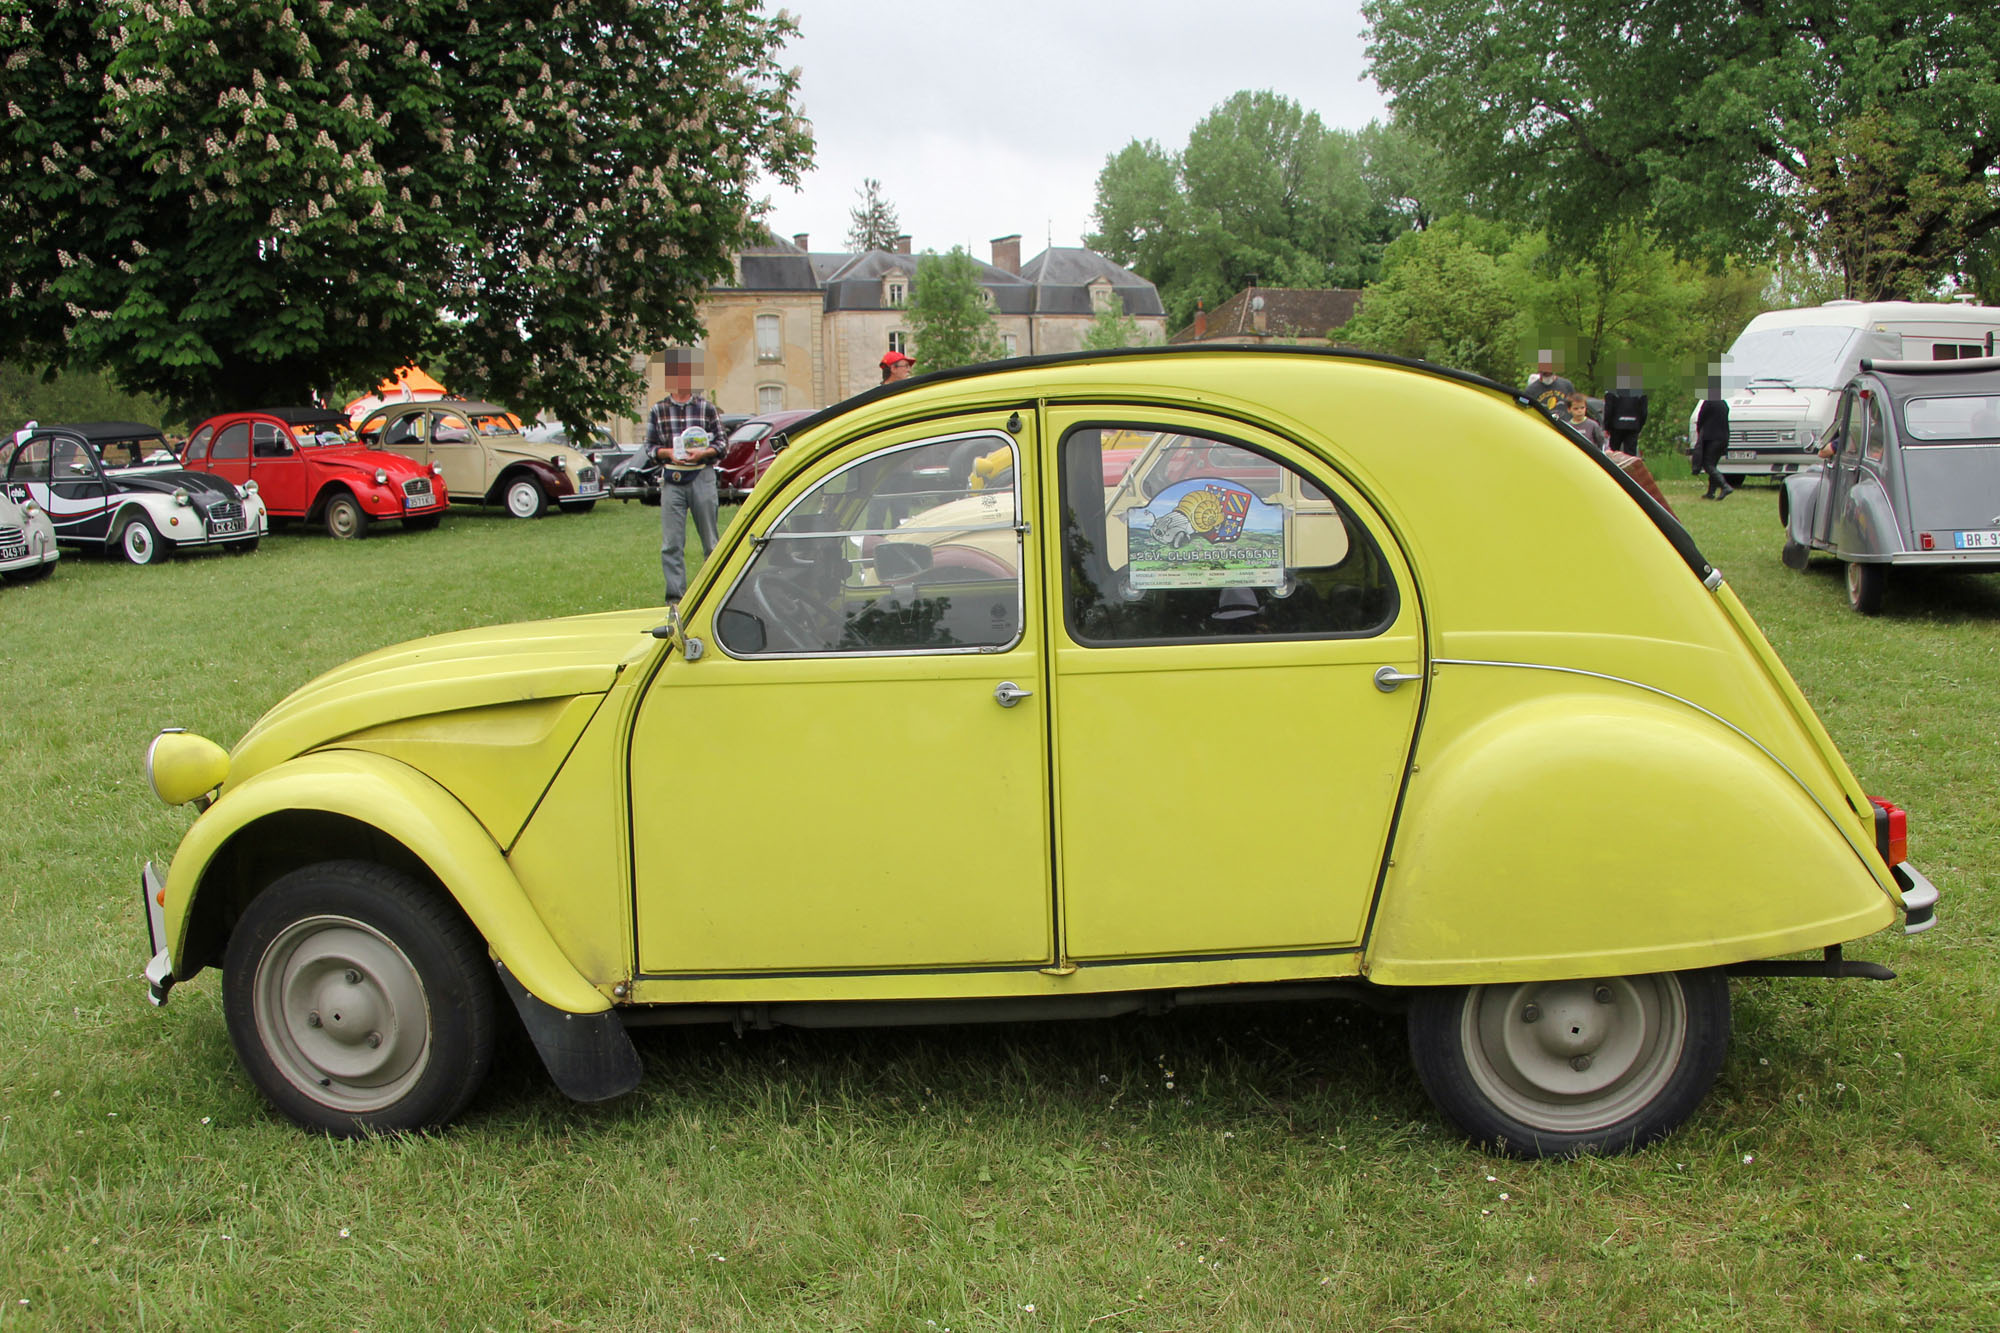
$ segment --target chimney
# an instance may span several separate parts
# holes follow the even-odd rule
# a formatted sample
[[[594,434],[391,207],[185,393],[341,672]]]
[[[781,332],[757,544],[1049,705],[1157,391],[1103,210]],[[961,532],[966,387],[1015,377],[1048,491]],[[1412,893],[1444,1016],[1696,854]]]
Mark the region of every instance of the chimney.
[[[1205,338],[1207,329],[1207,319],[1202,300],[1198,298],[1193,324],[1193,337],[1197,340]]]
[[[910,255],[912,251],[912,237],[908,234],[897,235],[894,244],[894,252],[901,255]]]
[[[1252,297],[1250,304],[1252,315],[1252,327],[1255,332],[1262,334],[1268,332],[1268,320],[1264,297],[1260,295]]]
[[[1019,233],[991,239],[992,266],[1017,277],[1020,272],[1020,259],[1021,237]]]
[[[799,250],[809,252],[809,233],[800,232],[793,235],[793,242]]]

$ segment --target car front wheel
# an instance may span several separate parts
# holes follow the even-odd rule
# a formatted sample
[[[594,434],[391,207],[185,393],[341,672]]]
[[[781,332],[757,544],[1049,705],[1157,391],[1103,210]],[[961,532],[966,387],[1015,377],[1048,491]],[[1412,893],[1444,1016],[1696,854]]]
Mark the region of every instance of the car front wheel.
[[[148,518],[143,515],[135,515],[125,523],[118,536],[118,547],[124,558],[133,564],[143,566],[162,562],[171,555],[172,544],[161,537]]]
[[[1721,972],[1715,970],[1561,981],[1440,988],[1420,994],[1409,1011],[1409,1032],[1416,1071],[1439,1109],[1473,1140],[1517,1157],[1544,1157],[1630,1150],[1663,1137],[1688,1117],[1709,1091],[1726,1055],[1730,1026],[1729,982]]]
[[[369,526],[369,517],[352,495],[344,493],[330,497],[324,509],[324,524],[329,537],[342,540],[360,539],[366,536]]]
[[[484,945],[447,895],[390,868],[366,862],[336,861],[309,866],[285,875],[252,900],[231,936],[225,960],[223,989],[226,1026],[247,1072],[277,1109],[306,1128],[341,1137],[419,1129],[445,1124],[470,1100],[491,1067],[496,1025],[495,979]]]
[[[509,482],[504,493],[505,506],[512,517],[523,519],[539,518],[546,509],[547,499],[540,485],[531,478],[521,477]]]

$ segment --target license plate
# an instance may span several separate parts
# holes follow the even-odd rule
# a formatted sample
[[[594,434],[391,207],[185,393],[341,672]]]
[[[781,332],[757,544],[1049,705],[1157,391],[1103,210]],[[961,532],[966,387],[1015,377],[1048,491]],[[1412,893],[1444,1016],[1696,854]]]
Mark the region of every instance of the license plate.
[[[1728,450],[1726,456],[1732,460],[1754,460],[1757,453],[1753,450]]]
[[[24,558],[28,555],[30,549],[28,545],[22,544],[0,548],[0,561]]]
[[[428,507],[434,503],[433,495],[427,491],[407,495],[405,501],[406,508],[421,508]]]
[[[591,482],[578,487],[577,492],[580,495],[591,495],[598,494],[601,488],[598,482]]]
[[[241,526],[241,522],[237,520],[229,520],[220,519],[212,521],[210,534],[216,536],[232,534],[238,531]]]
[[[1962,531],[1954,533],[1954,546],[1959,549],[1977,549],[2000,548],[2000,530],[1986,530],[1982,531]]]

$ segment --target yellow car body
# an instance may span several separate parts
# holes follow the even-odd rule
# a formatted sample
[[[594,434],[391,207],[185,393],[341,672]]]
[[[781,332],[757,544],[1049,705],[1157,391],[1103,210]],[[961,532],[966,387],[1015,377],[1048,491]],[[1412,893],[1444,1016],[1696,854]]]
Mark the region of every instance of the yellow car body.
[[[270,886],[325,864],[375,865],[470,923],[560,1083],[575,1096],[629,1088],[638,1073],[622,1023],[650,1015],[724,1021],[898,1021],[899,1015],[1113,1011],[1313,987],[1419,999],[1420,1069],[1440,1104],[1473,1136],[1528,1152],[1626,1147],[1672,1127],[1645,1120],[1683,1050],[1727,1039],[1674,1016],[1714,1007],[1692,981],[1815,950],[1776,973],[1854,970],[1837,948],[1907,918],[1928,925],[1935,892],[1908,864],[1891,865],[1883,822],[1751,617],[1671,520],[1573,438],[1501,386],[1397,361],[1289,348],[1048,357],[885,387],[804,423],[693,581],[676,617],[652,609],[456,633],[385,649],[326,673],[276,706],[244,737],[162,881],[148,869],[157,997],[202,967],[237,963],[233,940]],[[238,1047],[294,1017],[303,1026],[275,1063],[289,1114],[334,1132],[427,1123],[457,1106],[408,1108],[380,1090],[427,1067],[445,1039],[407,1041],[395,1069],[320,1096],[327,1018],[308,983],[338,987],[367,966],[330,965],[308,929],[275,921]],[[1175,541],[1142,479],[1164,441],[1207,442],[1266,469],[1267,482],[1191,455]],[[718,829],[688,815],[688,783],[756,792],[778,826]],[[1460,1112],[1420,1053],[1465,1033],[1452,1069],[1499,1105],[1498,1120]],[[932,511],[969,565],[882,544],[909,545]],[[1093,451],[1148,441],[1147,452],[1107,491]],[[961,463],[1011,449],[1012,479],[981,462],[978,490]],[[1580,1004],[1571,1049],[1551,1043],[1553,1016]],[[400,946],[398,932],[356,908],[362,929]],[[931,489],[897,491],[899,459]]]

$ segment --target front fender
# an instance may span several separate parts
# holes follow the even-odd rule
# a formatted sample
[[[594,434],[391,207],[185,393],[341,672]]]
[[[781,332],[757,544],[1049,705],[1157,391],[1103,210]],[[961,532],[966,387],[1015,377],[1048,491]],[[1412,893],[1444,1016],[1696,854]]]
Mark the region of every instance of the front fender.
[[[575,488],[573,482],[565,472],[541,459],[518,458],[508,461],[486,497],[488,503],[501,503],[506,487],[521,470],[532,474],[551,500],[572,494]]]
[[[1814,516],[1824,492],[1824,477],[1819,473],[1800,473],[1785,477],[1780,497],[1780,516],[1790,540],[1802,546],[1811,547],[1813,538]]]
[[[1605,691],[1550,695],[1497,710],[1464,732],[1414,774],[1364,962],[1365,973],[1381,984],[1454,984],[1634,974],[1717,966],[1846,942],[1895,921],[1895,901],[1848,833],[1777,760],[1720,720],[1673,700]]]
[[[228,910],[232,897],[216,870],[225,850],[250,852],[262,826],[268,836],[283,837],[286,816],[313,811],[345,818],[393,840],[423,864],[453,896],[495,956],[529,992],[557,1010],[580,1014],[606,1011],[610,1002],[577,971],[553,940],[497,846],[476,818],[443,788],[411,767],[378,755],[352,750],[325,750],[292,759],[234,785],[190,828],[171,864],[166,885],[166,924],[177,974],[181,973],[190,929]]]

